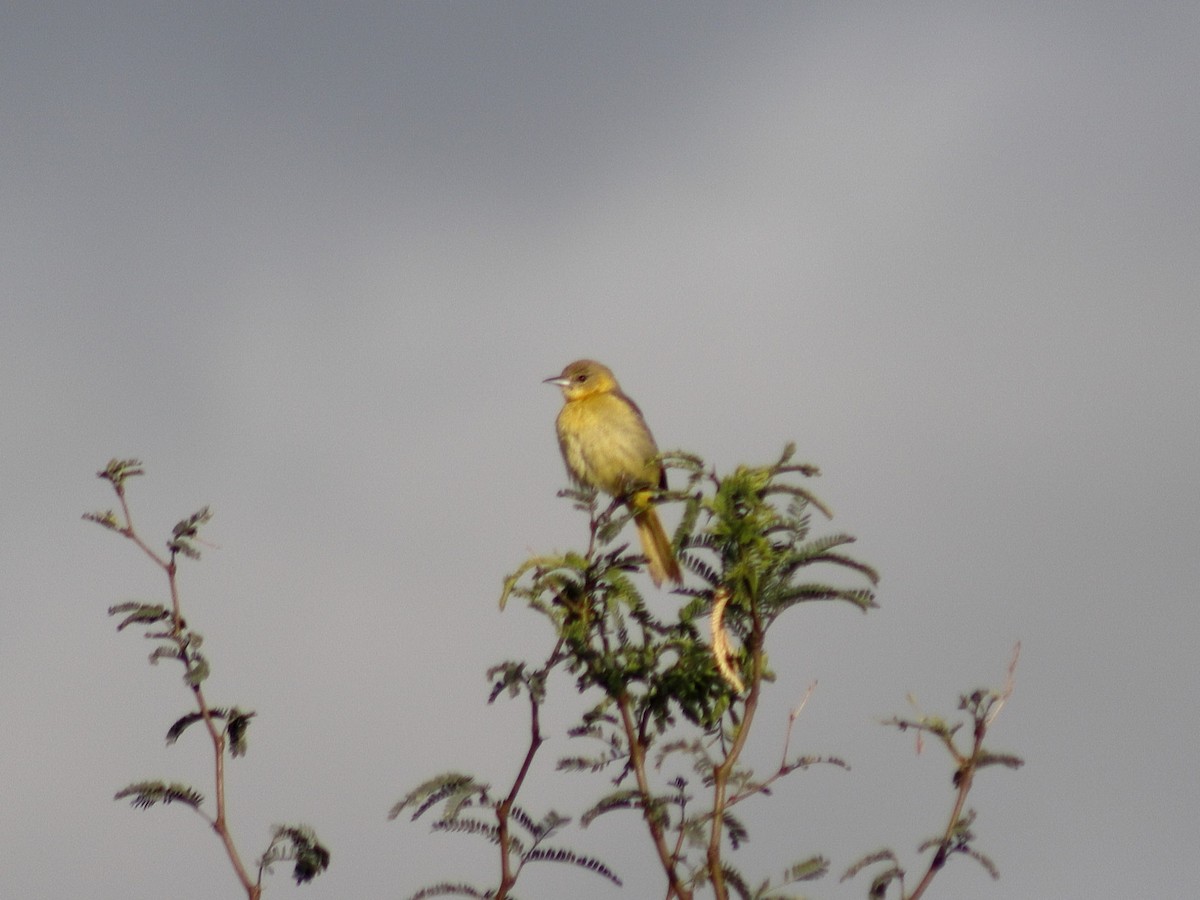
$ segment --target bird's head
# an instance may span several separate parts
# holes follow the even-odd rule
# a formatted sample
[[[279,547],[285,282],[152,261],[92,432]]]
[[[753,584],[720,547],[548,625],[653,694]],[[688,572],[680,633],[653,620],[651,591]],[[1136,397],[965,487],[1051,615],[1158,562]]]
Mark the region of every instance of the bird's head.
[[[567,365],[559,376],[548,378],[543,382],[559,386],[562,391],[564,398],[568,401],[581,399],[590,396],[610,392],[618,389],[618,385],[611,371],[604,365],[593,360],[584,359],[573,362]]]

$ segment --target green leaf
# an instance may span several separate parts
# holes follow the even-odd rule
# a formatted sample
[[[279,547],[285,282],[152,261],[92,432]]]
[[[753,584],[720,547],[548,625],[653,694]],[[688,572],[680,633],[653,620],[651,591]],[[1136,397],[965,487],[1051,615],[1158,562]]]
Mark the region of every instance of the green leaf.
[[[144,474],[142,461],[135,459],[120,459],[114,458],[109,461],[106,468],[97,472],[97,477],[110,481],[115,487],[120,488],[126,479]]]
[[[176,644],[171,641],[164,641],[149,654],[149,662],[155,666],[160,659],[177,660],[187,664],[186,657]],[[165,637],[160,635],[152,635],[155,637]]]
[[[113,531],[121,531],[123,527],[117,518],[115,512],[111,510],[107,510],[102,512],[91,512],[83,514],[82,518],[86,521],[91,521]]]
[[[198,653],[192,653],[190,663],[184,676],[185,683],[192,687],[198,686],[209,676],[210,672],[209,664],[204,656]]]
[[[235,707],[225,712],[226,724],[226,732],[229,742],[229,752],[233,758],[245,756],[247,749],[247,733],[250,721],[257,713],[250,711],[243,711]]]
[[[293,877],[297,884],[308,883],[328,868],[331,857],[329,850],[318,840],[312,828],[302,825],[275,825],[271,842],[259,861],[261,869],[269,871],[274,863],[280,861],[293,861]]]
[[[195,548],[195,543],[200,527],[210,521],[213,515],[207,505],[175,525],[173,529],[173,538],[167,544],[169,550],[173,553],[181,553],[192,559],[200,559],[200,552]]]
[[[116,605],[109,608],[107,613],[111,616],[128,613],[124,619],[117,625],[117,630],[121,631],[130,625],[137,624],[146,625],[171,619],[172,614],[166,607],[160,604],[148,604],[136,602],[129,602]]]
[[[784,874],[784,884],[819,879],[829,872],[830,861],[821,855],[817,855],[792,865]]]
[[[443,801],[451,801],[448,805],[458,809],[466,798],[477,797],[480,804],[487,805],[489,785],[475,781],[472,776],[456,772],[448,772],[434,777],[421,784],[393,806],[388,815],[389,820],[397,818],[401,812],[410,807],[417,807],[411,817],[414,821],[419,818],[433,806]]]

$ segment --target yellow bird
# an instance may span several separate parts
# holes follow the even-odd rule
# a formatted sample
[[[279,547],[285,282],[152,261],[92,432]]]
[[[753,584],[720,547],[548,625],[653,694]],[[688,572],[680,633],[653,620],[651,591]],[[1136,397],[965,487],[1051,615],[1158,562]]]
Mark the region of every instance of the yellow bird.
[[[561,374],[544,381],[561,387],[565,403],[556,420],[559,444],[569,475],[578,483],[598,489],[626,503],[632,511],[651,579],[659,587],[665,579],[677,584],[682,582],[680,567],[671,549],[671,544],[651,501],[655,489],[666,490],[666,472],[657,460],[658,449],[638,406],[622,392],[612,372],[601,363],[590,360],[579,360],[568,364]]]

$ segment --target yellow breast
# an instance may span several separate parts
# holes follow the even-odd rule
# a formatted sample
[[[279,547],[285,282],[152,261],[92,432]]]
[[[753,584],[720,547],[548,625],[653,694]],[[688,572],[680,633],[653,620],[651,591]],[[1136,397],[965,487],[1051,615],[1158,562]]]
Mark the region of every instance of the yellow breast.
[[[560,412],[556,423],[561,450],[568,469],[576,480],[615,496],[623,496],[638,488],[658,487],[661,477],[661,467],[653,461],[658,451],[653,439],[640,414],[619,394],[603,393],[567,402]]]

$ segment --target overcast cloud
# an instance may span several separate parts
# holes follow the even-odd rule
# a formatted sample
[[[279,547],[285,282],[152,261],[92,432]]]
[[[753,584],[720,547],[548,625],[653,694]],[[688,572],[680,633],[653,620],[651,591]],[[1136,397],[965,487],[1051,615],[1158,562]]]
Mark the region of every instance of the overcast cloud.
[[[143,776],[191,781],[207,793],[208,762],[199,735],[164,749],[161,734],[188,703],[174,671],[146,666],[147,644],[104,617],[114,601],[163,598],[163,580],[130,546],[78,517],[112,502],[93,473],[112,456],[140,456],[149,472],[130,486],[137,524],[155,542],[201,504],[216,511],[203,561],[183,567],[184,602],[213,659],[212,698],[257,709],[248,757],[230,765],[231,818],[248,856],[258,855],[272,822],[310,822],[334,852],[330,872],[299,890],[278,873],[268,896],[393,898],[445,877],[487,878],[492,848],[385,818],[389,806],[426,777],[453,767],[505,785],[523,752],[523,708],[485,705],[489,664],[545,651],[546,626],[522,608],[496,609],[501,578],[532,552],[581,545],[587,525],[555,493],[566,481],[552,431],[559,395],[539,382],[581,355],[605,360],[646,413],[661,446],[698,452],[719,467],[773,459],[788,440],[825,473],[815,487],[881,574],[880,610],[804,609],[779,628],[771,655],[779,672],[750,758],[773,766],[789,708],[818,679],[792,746],[847,758],[853,771],[805,772],[746,814],[752,839],[739,862],[758,879],[811,852],[831,856],[835,872],[883,844],[913,863],[915,844],[937,830],[951,800],[947,761],[876,724],[915,695],[923,710],[951,712],[959,691],[1001,682],[1014,642],[1024,644],[1015,694],[994,728],[994,744],[1028,760],[1021,772],[986,771],[972,796],[981,848],[1001,867],[999,883],[966,862],[948,868],[932,893],[946,898],[1186,897],[1200,828],[1197,737],[1200,450],[1200,18],[1193,3],[625,4],[621,3],[10,3],[0,15],[0,454],[4,467],[0,537],[1,897],[200,898],[238,894],[216,839],[182,809],[131,810],[111,794]],[[662,881],[629,816],[575,835],[572,845],[606,859],[627,881],[624,893],[583,872],[530,870],[522,897],[661,897]],[[590,795],[577,780],[543,773],[529,791],[528,806],[576,813]],[[825,880],[813,897],[864,897],[866,884]],[[544,760],[577,749],[552,740]]]

